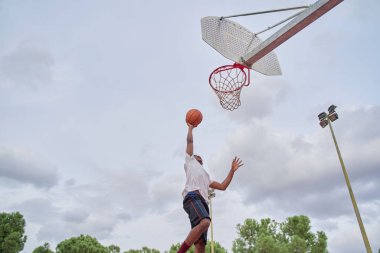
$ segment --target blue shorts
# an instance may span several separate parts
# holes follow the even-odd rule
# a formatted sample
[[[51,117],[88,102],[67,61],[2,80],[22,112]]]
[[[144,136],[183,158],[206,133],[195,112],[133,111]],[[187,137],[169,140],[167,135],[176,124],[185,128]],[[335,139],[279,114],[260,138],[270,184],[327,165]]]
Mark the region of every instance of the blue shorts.
[[[183,207],[186,212],[188,215],[191,224],[191,228],[193,228],[199,224],[201,220],[206,218],[207,219],[211,220],[209,214],[209,210],[208,205],[204,198],[197,191],[193,191],[188,193],[185,197],[183,201]],[[207,229],[201,236],[199,239],[203,240],[204,243],[207,244]]]

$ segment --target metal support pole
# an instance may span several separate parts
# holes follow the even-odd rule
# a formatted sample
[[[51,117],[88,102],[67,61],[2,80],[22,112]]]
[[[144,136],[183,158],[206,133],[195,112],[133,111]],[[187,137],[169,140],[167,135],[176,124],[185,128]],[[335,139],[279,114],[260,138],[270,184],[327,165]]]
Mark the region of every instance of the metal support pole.
[[[329,11],[344,0],[318,0],[317,2],[311,5],[303,11],[288,23],[252,50],[243,56],[240,63],[248,67],[250,67],[256,62],[265,56],[276,48],[283,43],[316,20]]]
[[[253,15],[264,14],[283,11],[288,11],[300,9],[305,9],[309,7],[310,6],[298,6],[296,7],[285,8],[269,10],[256,12],[248,13],[239,14],[227,16],[222,16],[221,19],[236,17],[248,16]]]
[[[256,33],[256,35],[258,35],[271,29],[273,29],[273,28],[282,24],[289,20],[290,20],[301,14],[303,11],[299,12],[297,12],[297,13],[279,22],[273,25],[268,27],[265,29],[261,31]]]
[[[361,232],[366,249],[367,253],[372,253],[372,251],[369,242],[359,211],[354,195],[350,182],[349,177],[340,152],[335,136],[330,119],[327,119],[331,132],[334,142],[336,149],[341,165],[345,179],[349,192],[354,209],[356,216]]]
[[[210,211],[211,225],[210,223],[211,227],[211,253],[214,253],[214,247],[213,230],[213,225],[212,208],[212,198],[215,197],[215,193],[213,189],[212,189],[210,190],[209,191],[209,201]]]

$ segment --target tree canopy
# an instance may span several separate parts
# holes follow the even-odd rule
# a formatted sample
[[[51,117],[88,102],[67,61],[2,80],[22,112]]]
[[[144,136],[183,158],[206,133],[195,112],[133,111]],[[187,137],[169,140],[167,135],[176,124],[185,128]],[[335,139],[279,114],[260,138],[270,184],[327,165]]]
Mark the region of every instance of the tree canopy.
[[[109,249],[101,244],[94,238],[88,235],[81,235],[78,237],[73,237],[69,239],[63,241],[58,244],[56,249],[56,253],[109,253]]]
[[[301,215],[287,218],[285,222],[279,223],[268,218],[267,219],[263,219],[259,222],[253,219],[246,219],[243,225],[239,224],[237,225],[238,237],[233,243],[233,247],[232,249],[234,253],[275,253],[279,252],[286,253],[327,253],[327,237],[324,232],[318,230],[315,234],[310,231],[311,227],[309,217]]]
[[[28,237],[24,235],[25,231],[25,221],[22,215],[18,211],[13,213],[0,213],[0,253],[17,253],[23,250],[25,243]]]
[[[34,249],[32,253],[54,253],[50,248],[50,247],[49,243],[44,243],[44,245],[42,246],[40,246],[35,249]]]
[[[307,216],[301,215],[287,218],[284,222],[280,223],[268,218],[257,221],[254,219],[246,219],[243,224],[238,224],[237,229],[238,237],[233,241],[232,252],[238,253],[327,253],[327,235],[322,231],[318,231],[314,234],[311,230],[310,220]],[[27,238],[24,234],[24,230],[26,223],[23,217],[18,211],[14,213],[0,213],[0,253],[18,253],[23,250]],[[81,235],[63,241],[58,244],[55,252],[50,249],[50,245],[46,242],[45,244],[34,249],[32,253],[121,253],[120,247],[116,245],[104,246],[94,238],[88,235]],[[159,250],[144,246],[140,249],[131,249],[122,253],[160,253]],[[218,242],[214,242],[214,253],[227,253],[227,250],[221,246]],[[180,243],[172,245],[166,253],[176,253],[180,247]],[[211,253],[211,241],[206,244],[206,253]],[[188,253],[194,253],[194,245],[189,249]]]
[[[160,251],[156,249],[151,249],[147,247],[142,247],[142,249],[136,250],[132,249],[125,252],[123,253],[160,253]]]
[[[227,253],[227,250],[220,245],[220,243],[216,242],[214,242],[214,253]],[[179,250],[180,246],[180,243],[176,243],[178,244],[174,244],[170,247],[169,251],[165,251],[165,253],[175,253]],[[209,240],[206,245],[206,250],[205,248],[206,253],[211,253],[211,243]],[[188,251],[188,253],[194,253],[194,246],[192,246]]]

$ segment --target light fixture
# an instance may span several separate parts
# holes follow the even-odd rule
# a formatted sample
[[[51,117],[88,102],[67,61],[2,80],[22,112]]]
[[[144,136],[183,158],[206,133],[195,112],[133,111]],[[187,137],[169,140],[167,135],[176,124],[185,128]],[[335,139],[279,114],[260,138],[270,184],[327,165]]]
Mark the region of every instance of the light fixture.
[[[339,118],[337,113],[335,112],[333,113],[328,115],[329,120],[333,122],[334,121]]]
[[[323,112],[319,114],[318,117],[320,121],[320,126],[323,128],[327,126],[328,125],[327,114],[324,112]]]
[[[319,120],[322,120],[326,118],[327,116],[328,115],[324,112],[320,113],[318,116]]]
[[[323,129],[324,128],[328,125],[328,120],[326,119],[320,121],[320,125]]]
[[[332,105],[328,108],[329,114],[330,114],[334,113],[336,108],[338,107],[334,105]]]

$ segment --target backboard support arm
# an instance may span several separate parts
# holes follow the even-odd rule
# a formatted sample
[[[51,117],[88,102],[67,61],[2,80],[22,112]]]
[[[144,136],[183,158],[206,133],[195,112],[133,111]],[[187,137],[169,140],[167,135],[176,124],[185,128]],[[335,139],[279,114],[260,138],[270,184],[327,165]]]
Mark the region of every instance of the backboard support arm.
[[[279,30],[266,40],[259,45],[253,50],[241,58],[241,63],[249,67],[256,62],[272,51],[287,40],[306,27],[340,3],[345,0],[319,0],[301,13],[287,24]]]
[[[300,9],[304,9],[310,7],[308,6],[296,6],[298,7],[293,7],[277,9],[262,11],[247,13],[242,14],[238,14],[227,16],[223,16],[220,18],[221,20],[227,18],[238,17],[254,15],[264,14],[278,12],[284,11],[288,11]]]

